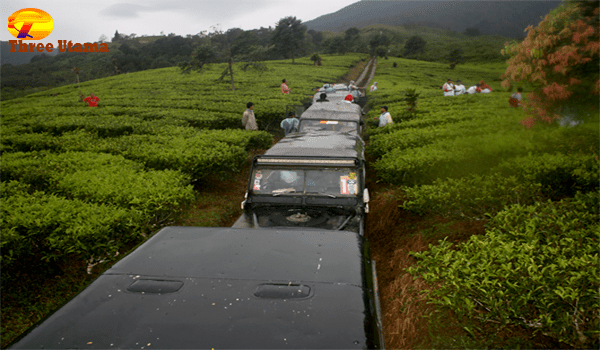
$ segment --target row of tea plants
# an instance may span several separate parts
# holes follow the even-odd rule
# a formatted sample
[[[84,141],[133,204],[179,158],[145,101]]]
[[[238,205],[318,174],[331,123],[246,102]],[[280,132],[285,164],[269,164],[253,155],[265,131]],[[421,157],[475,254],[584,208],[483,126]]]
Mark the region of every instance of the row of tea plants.
[[[600,312],[598,247],[600,235],[598,208],[599,176],[599,134],[597,106],[570,118],[569,123],[538,124],[526,129],[520,122],[528,115],[523,109],[510,107],[507,101],[511,93],[499,87],[500,77],[505,69],[504,64],[464,64],[451,71],[441,64],[399,60],[396,68],[388,61],[379,62],[376,77],[379,89],[370,95],[371,110],[366,119],[371,123],[369,153],[374,159],[379,178],[402,189],[402,208],[413,212],[466,220],[488,220],[484,236],[473,236],[466,242],[454,245],[444,240],[424,252],[414,252],[419,261],[409,272],[426,280],[432,287],[427,293],[431,301],[460,315],[487,325],[525,327],[576,347],[586,347],[598,341]],[[467,88],[482,80],[492,86],[493,93],[444,97],[441,87],[447,78],[461,79]],[[374,128],[380,105],[387,105],[395,123],[382,128]],[[405,92],[410,87],[419,93],[416,112],[408,110]]]

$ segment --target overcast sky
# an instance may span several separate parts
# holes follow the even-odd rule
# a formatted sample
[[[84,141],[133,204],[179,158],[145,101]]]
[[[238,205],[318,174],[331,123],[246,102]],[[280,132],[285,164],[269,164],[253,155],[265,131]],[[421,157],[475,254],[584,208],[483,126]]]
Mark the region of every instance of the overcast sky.
[[[2,0],[0,3],[5,29],[0,31],[0,41],[16,40],[6,29],[8,17],[13,13],[24,8],[38,8],[48,13],[53,19],[53,31],[47,38],[35,42],[52,43],[55,47],[58,40],[70,40],[74,43],[95,42],[104,34],[110,41],[117,29],[121,34],[154,35],[174,33],[178,35],[196,34],[217,25],[223,31],[232,28],[240,28],[246,30],[275,26],[279,19],[289,16],[294,16],[304,22],[341,9],[359,0],[183,0],[112,0],[98,1],[76,0],[34,0],[26,1]]]

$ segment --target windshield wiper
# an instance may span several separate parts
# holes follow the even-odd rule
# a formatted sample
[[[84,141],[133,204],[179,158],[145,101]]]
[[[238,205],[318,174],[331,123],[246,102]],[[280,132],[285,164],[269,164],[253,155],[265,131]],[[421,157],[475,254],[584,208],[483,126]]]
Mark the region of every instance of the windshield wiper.
[[[274,190],[272,191],[273,195],[273,196],[277,196],[283,194],[289,193],[296,192],[294,188],[284,188],[286,189],[282,189]]]
[[[329,193],[319,192],[307,192],[308,195],[308,193],[313,194],[324,195],[328,196],[332,198],[338,198],[334,195]]]

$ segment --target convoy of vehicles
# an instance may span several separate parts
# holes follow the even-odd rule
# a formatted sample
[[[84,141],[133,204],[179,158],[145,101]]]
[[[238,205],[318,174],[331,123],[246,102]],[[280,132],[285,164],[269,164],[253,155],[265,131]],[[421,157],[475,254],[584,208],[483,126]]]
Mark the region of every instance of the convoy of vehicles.
[[[11,348],[269,348],[384,348],[375,264],[370,257],[368,241],[364,237],[369,198],[366,182],[364,143],[362,139],[362,109],[357,105],[344,102],[320,102],[312,105],[301,116],[300,131],[284,138],[265,153],[253,159],[246,197],[242,204],[243,214],[231,228],[167,227],[158,232],[102,275],[70,302],[12,343]]]

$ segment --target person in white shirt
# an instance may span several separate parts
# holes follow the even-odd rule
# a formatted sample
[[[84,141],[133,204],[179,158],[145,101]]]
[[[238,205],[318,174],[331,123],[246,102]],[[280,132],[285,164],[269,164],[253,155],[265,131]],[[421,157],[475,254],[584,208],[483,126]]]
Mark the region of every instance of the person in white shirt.
[[[461,80],[457,80],[457,82],[455,86],[454,87],[455,96],[459,95],[464,94],[466,93],[466,89],[464,85],[462,85]]]
[[[378,119],[379,119],[378,127],[383,127],[387,125],[388,124],[393,124],[393,121],[391,115],[388,111],[388,107],[386,106],[381,106],[381,113]]]
[[[372,92],[377,90],[377,82],[374,82],[372,86],[371,84],[370,91]]]
[[[467,89],[466,93],[471,94],[481,93],[480,84],[478,83],[474,86],[472,86],[468,89]]]
[[[444,91],[444,96],[454,96],[454,85],[451,78],[448,78],[446,83],[442,87]]]

